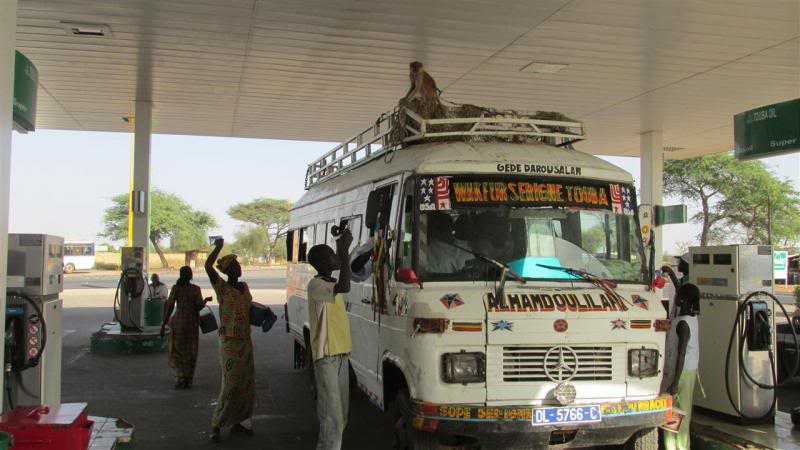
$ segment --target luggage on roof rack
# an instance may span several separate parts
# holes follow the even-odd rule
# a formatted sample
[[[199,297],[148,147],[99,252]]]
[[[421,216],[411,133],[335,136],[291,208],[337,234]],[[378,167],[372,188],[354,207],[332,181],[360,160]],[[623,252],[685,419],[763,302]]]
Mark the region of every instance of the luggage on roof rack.
[[[519,143],[542,142],[557,146],[569,146],[573,143],[585,139],[583,123],[568,118],[558,113],[546,112],[527,114],[510,111],[501,111],[469,105],[462,105],[448,108],[448,118],[425,118],[408,107],[400,105],[391,112],[382,114],[374,124],[323,155],[308,166],[305,185],[307,189],[318,183],[409,145],[434,142],[466,141],[471,142],[508,142]]]

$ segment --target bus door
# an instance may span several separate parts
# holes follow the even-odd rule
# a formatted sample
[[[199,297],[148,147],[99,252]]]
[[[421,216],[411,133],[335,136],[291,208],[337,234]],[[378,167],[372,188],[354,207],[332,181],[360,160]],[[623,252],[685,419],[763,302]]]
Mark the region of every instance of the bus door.
[[[389,294],[388,287],[390,282],[392,254],[390,241],[397,215],[397,187],[400,180],[400,175],[375,184],[368,200],[365,214],[364,227],[368,237],[363,241],[372,243],[372,257],[369,264],[367,276],[362,283],[353,286],[354,290],[360,291],[359,299],[351,303],[351,314],[357,316],[358,326],[351,326],[356,335],[353,336],[353,355],[359,368],[354,363],[354,369],[360,369],[359,380],[369,392],[381,398],[382,391],[378,378],[378,371],[383,347],[380,340],[381,328],[389,308]]]

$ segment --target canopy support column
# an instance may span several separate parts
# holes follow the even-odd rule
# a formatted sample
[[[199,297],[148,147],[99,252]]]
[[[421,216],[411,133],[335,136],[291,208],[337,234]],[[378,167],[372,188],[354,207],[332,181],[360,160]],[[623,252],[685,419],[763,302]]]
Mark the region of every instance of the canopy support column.
[[[135,105],[134,130],[134,145],[132,159],[131,191],[129,217],[129,245],[144,248],[145,261],[148,261],[150,212],[151,208],[150,200],[151,158],[151,136],[152,114],[152,103],[148,101],[137,101]]]
[[[640,135],[641,186],[641,203],[648,204],[654,207],[663,203],[663,171],[664,167],[663,150],[663,133],[660,131],[649,131]],[[655,267],[658,269],[661,265],[663,250],[663,232],[661,227],[653,227],[655,234]]]
[[[5,324],[5,316],[6,308],[8,228],[9,212],[10,180],[10,171],[12,144],[12,114],[15,54],[15,46],[17,11],[17,0],[5,0],[0,2],[0,106],[0,150],[0,323]],[[0,405],[5,405],[4,390],[0,389]],[[4,360],[4,346],[0,346],[0,361]]]

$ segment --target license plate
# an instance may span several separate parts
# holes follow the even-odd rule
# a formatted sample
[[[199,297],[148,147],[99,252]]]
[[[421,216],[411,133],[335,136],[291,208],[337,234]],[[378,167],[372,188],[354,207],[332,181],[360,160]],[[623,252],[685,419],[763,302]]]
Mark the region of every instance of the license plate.
[[[538,408],[532,410],[532,425],[536,426],[545,425],[570,424],[574,424],[594,422],[600,422],[602,418],[599,405],[591,406],[556,407]]]

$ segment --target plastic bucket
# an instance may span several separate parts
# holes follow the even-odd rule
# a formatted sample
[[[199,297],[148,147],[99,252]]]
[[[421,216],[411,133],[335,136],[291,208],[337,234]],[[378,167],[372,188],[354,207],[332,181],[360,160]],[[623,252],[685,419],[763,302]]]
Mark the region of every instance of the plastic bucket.
[[[0,432],[0,450],[5,450],[11,448],[13,444],[13,438],[11,434],[4,432]]]
[[[266,310],[267,314],[265,319],[261,327],[263,332],[265,333],[269,331],[277,320],[279,318],[274,314],[271,309],[267,307]]]
[[[208,311],[201,313],[199,317],[199,326],[202,333],[205,334],[209,333],[218,329],[218,326],[216,318],[210,308],[206,307]]]
[[[251,303],[250,312],[250,322],[251,326],[260,327],[266,319],[268,315],[267,308],[263,305],[256,303]]]
[[[161,326],[163,319],[163,315],[164,301],[160,299],[154,299],[145,301],[145,308],[144,321],[146,326]]]

